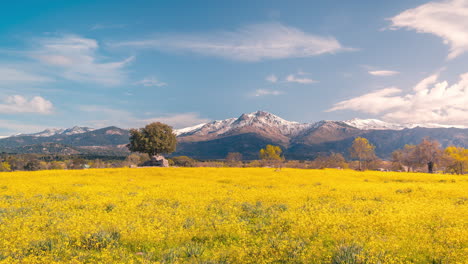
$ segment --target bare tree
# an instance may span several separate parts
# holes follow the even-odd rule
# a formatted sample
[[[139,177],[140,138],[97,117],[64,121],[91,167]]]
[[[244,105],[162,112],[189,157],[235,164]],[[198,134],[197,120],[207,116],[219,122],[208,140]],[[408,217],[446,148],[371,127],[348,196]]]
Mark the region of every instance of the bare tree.
[[[440,143],[439,142],[435,140],[431,140],[428,138],[424,138],[421,143],[416,146],[415,151],[415,156],[418,161],[418,163],[422,165],[426,163],[427,167],[428,173],[433,173],[435,164],[439,161],[442,155],[442,151],[440,147]]]

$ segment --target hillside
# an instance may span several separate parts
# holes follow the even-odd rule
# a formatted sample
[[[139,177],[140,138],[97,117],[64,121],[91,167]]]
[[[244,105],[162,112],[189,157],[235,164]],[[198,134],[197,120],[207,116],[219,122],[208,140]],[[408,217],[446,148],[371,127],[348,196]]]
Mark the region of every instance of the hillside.
[[[268,144],[280,145],[283,149],[287,158],[303,160],[315,158],[317,155],[335,152],[347,154],[353,140],[358,136],[366,137],[370,142],[376,146],[376,154],[382,158],[389,158],[393,151],[407,144],[418,144],[425,136],[437,140],[445,147],[451,145],[468,147],[468,128],[457,128],[431,124],[426,127],[413,124],[394,124],[372,119],[354,119],[346,121],[321,121],[314,123],[301,123],[288,121],[270,113],[262,111],[247,114],[243,114],[237,118],[214,121],[196,126],[175,130],[178,140],[177,150],[173,155],[185,155],[200,159],[224,159],[229,152],[241,152],[245,159],[256,159],[258,155],[258,150]],[[128,142],[129,136],[129,130],[113,127],[97,129],[82,127],[75,127],[68,129],[51,129],[32,134],[24,134],[0,139],[0,151],[14,153],[40,153],[44,154],[53,153],[121,155],[127,155],[128,151],[125,146]]]

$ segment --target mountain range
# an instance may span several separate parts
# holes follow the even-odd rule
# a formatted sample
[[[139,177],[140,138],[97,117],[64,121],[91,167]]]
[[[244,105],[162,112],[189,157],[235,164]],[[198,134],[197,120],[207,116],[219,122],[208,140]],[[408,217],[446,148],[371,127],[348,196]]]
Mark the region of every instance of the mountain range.
[[[173,130],[178,139],[177,151],[172,155],[185,155],[199,159],[223,159],[230,152],[241,152],[245,159],[256,159],[260,148],[268,144],[281,145],[287,159],[312,159],[319,155],[334,152],[347,154],[354,138],[358,136],[366,137],[370,142],[376,146],[376,154],[382,158],[388,158],[394,150],[402,147],[406,144],[417,144],[425,137],[437,140],[445,147],[449,145],[468,147],[468,128],[447,126],[434,124],[425,125],[411,124],[394,124],[375,119],[354,119],[346,121],[321,121],[314,123],[301,123],[288,121],[265,111],[259,111],[247,114],[243,114],[239,117],[215,121],[181,129]],[[78,154],[125,155],[129,153],[125,146],[128,142],[129,134],[128,130],[115,127],[96,129],[85,127],[74,127],[69,129],[49,129],[35,134],[22,134],[0,139],[0,150],[5,152],[24,153],[69,154]]]

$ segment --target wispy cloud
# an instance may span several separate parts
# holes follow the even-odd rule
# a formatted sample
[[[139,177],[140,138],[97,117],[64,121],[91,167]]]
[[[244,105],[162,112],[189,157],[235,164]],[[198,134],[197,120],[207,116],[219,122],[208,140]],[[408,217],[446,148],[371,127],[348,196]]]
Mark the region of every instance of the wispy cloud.
[[[75,35],[65,35],[61,36],[40,39],[36,42],[37,48],[27,53],[33,58],[40,62],[44,66],[54,68],[56,73],[61,77],[70,80],[82,82],[89,82],[107,85],[118,85],[123,83],[126,79],[126,73],[124,69],[134,58],[133,56],[121,61],[107,62],[102,62],[98,53],[99,45],[97,41],[93,39],[85,38]]]
[[[200,117],[198,113],[188,112],[190,113],[183,113],[169,114],[151,118],[147,119],[140,120],[140,123],[144,124],[148,124],[154,122],[160,122],[168,124],[174,127],[175,128],[182,128],[209,122],[210,121],[212,120],[209,119]]]
[[[404,93],[403,90],[396,88],[387,88],[379,90],[347,100],[337,103],[327,111],[346,110],[353,110],[378,115],[387,121],[406,123],[437,123],[449,125],[468,125],[468,73],[460,75],[460,81],[450,86],[447,81],[437,81],[438,75],[429,76],[420,82],[414,87],[412,92]]]
[[[343,51],[348,51],[353,49],[343,47],[334,37],[328,36],[320,36],[304,32],[299,29],[277,23],[268,23],[245,26],[235,31],[225,31],[209,33],[195,34],[167,34],[141,40],[118,43],[117,46],[129,46],[139,48],[150,48],[165,51],[170,51],[174,52],[183,51],[209,56],[220,57],[234,60],[245,61],[257,61],[271,59],[300,58],[310,57],[325,54],[331,54]]]
[[[384,70],[377,70],[375,71],[368,71],[369,74],[375,76],[379,76],[383,77],[392,76],[399,74],[399,72],[398,71]]]
[[[49,127],[46,126],[37,124],[31,124],[25,123],[9,120],[0,120],[0,128],[1,134],[0,138],[10,136],[14,134],[23,133],[31,133],[40,131],[45,129]]]
[[[167,83],[159,81],[157,78],[153,77],[147,77],[135,83],[137,85],[142,85],[146,87],[154,87],[152,86],[160,87],[167,86]]]
[[[309,84],[319,82],[317,81],[307,77],[302,77],[296,76],[299,75],[306,75],[305,73],[301,72],[300,72],[296,75],[296,74],[291,74],[287,76],[285,81],[287,82],[294,83],[305,84]]]
[[[4,102],[0,104],[0,113],[6,114],[25,113],[48,114],[52,113],[53,108],[53,104],[51,102],[40,96],[36,96],[30,99],[28,99],[20,95],[14,95],[12,96],[8,96]]]
[[[464,0],[448,0],[450,1],[432,2],[424,4],[415,8],[406,10],[403,12],[389,19],[392,21],[391,29],[404,28],[414,30],[421,33],[428,33],[433,34],[443,39],[444,43],[450,46],[450,52],[447,58],[452,59],[460,55],[468,50],[468,1]]]
[[[95,114],[96,120],[90,121],[86,124],[92,127],[102,127],[114,125],[126,128],[131,128],[142,127],[153,122],[161,122],[172,126],[175,128],[181,128],[195,125],[208,122],[211,119],[203,118],[197,113],[192,112],[182,113],[172,113],[156,115],[149,118],[144,118],[138,117],[127,111],[96,105],[83,105],[78,108],[82,111]]]
[[[15,68],[15,66],[7,65],[0,65],[0,83],[12,84],[13,83],[41,83],[53,81],[51,78],[34,73],[29,72],[24,70]]]
[[[114,29],[121,29],[126,27],[128,25],[122,24],[95,24],[89,29],[93,31],[97,30]]]
[[[403,98],[399,97],[392,97],[393,95],[401,93],[403,91],[400,89],[395,87],[387,88],[371,92],[367,94],[360,96],[347,100],[336,103],[331,109],[327,110],[328,112],[347,109],[359,111],[373,114],[377,114],[387,110],[393,109],[397,107],[401,107],[403,103]]]
[[[272,83],[276,83],[278,81],[278,77],[276,75],[272,74],[268,76],[264,79],[267,81]]]
[[[281,91],[276,90],[262,89],[257,89],[252,95],[256,97],[272,95],[273,96],[275,96],[283,94],[283,92]]]

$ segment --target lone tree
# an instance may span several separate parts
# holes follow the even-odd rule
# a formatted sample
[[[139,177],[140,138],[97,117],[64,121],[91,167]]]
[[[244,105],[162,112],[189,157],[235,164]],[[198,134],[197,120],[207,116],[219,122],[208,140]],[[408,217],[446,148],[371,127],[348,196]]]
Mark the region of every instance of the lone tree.
[[[464,174],[466,167],[468,167],[468,149],[463,148],[463,147],[450,146],[445,149],[445,155],[447,164],[448,162],[448,167],[453,170],[456,174]],[[1,171],[1,167],[0,165],[0,169]]]
[[[150,157],[161,154],[170,154],[176,150],[176,136],[173,132],[172,128],[165,124],[159,122],[155,122],[145,126],[144,128],[130,130],[130,142],[127,146],[131,152],[136,152],[147,153]]]
[[[421,143],[417,145],[415,151],[415,155],[417,159],[421,165],[426,164],[427,164],[427,167],[428,173],[433,173],[435,163],[439,161],[442,155],[442,151],[440,148],[440,144],[439,142],[435,140],[431,140],[428,138],[424,138],[421,142]]]
[[[275,166],[279,169],[281,167],[281,163],[284,159],[285,158],[281,155],[282,151],[281,147],[272,145],[267,145],[265,148],[260,150],[259,153],[260,159],[267,162],[267,163]]]
[[[268,145],[264,148],[266,149],[261,149],[259,153],[260,159],[264,160],[273,161],[279,161],[283,160],[283,157],[281,155],[282,151],[280,147],[278,146]]]
[[[375,146],[369,143],[369,142],[366,138],[358,137],[353,141],[352,147],[350,149],[350,154],[352,158],[354,158],[358,159],[359,163],[359,170],[362,170],[362,162],[370,161],[375,159],[376,158],[374,150]]]
[[[227,156],[226,157],[226,161],[231,163],[236,162],[241,162],[243,157],[241,153],[237,152],[229,152]]]

